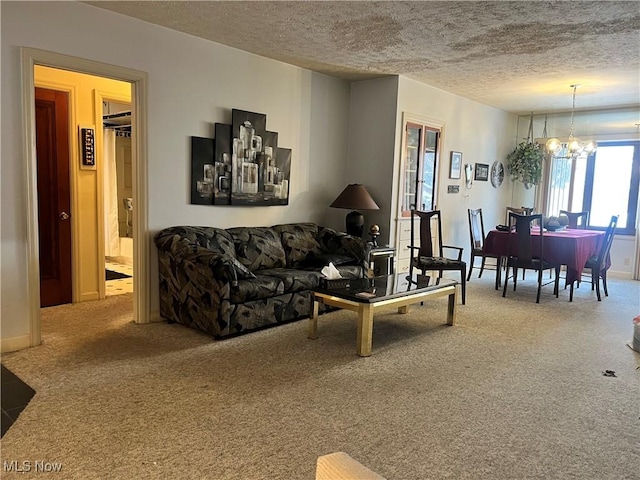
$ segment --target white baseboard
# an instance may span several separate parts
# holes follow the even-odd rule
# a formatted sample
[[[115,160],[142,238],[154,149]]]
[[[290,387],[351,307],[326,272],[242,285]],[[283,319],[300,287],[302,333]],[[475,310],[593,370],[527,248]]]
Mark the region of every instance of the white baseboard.
[[[149,319],[149,323],[156,323],[165,321],[165,319],[160,316],[159,310],[154,310],[150,312]]]
[[[99,294],[99,292],[86,292],[82,294],[81,295],[80,302],[93,301],[98,300],[100,299]]]
[[[610,278],[615,278],[619,279],[632,280],[633,276],[631,272],[622,271],[624,272],[618,271],[608,270],[607,273],[607,277]],[[586,268],[585,271],[589,271]]]
[[[24,349],[30,347],[31,338],[30,335],[21,335],[23,336],[4,338],[0,341],[0,353],[6,353]]]

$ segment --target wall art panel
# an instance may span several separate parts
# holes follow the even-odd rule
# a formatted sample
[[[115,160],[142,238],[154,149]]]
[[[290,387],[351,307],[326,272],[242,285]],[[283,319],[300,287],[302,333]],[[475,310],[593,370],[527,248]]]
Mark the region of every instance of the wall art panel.
[[[278,133],[266,130],[266,115],[232,108],[232,125],[215,123],[215,139],[192,137],[192,185],[191,204],[260,206],[287,205],[289,197],[292,150],[278,146]]]

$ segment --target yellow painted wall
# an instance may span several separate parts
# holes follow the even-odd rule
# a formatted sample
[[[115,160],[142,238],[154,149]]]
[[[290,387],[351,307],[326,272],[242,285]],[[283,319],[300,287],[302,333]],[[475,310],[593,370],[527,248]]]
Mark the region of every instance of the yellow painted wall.
[[[73,276],[73,302],[79,302],[104,298],[105,284],[104,261],[103,191],[102,152],[102,100],[109,100],[124,103],[131,103],[131,84],[125,82],[41,66],[35,66],[34,72],[35,86],[69,92],[70,132],[70,169],[72,193],[71,198]],[[82,169],[78,141],[78,129],[80,125],[85,126],[94,126],[96,134],[96,169]]]

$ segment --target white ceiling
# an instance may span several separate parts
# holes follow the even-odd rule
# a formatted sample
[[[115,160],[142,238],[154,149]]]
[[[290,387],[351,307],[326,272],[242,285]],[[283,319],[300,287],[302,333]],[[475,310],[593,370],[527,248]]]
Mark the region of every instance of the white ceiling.
[[[573,83],[579,83],[576,102],[577,111],[626,107],[636,112],[640,104],[640,2],[636,1],[419,1],[415,2],[378,1],[231,1],[95,1],[86,3],[266,57],[349,80],[358,80],[392,74],[400,74],[458,95],[516,114],[565,112],[571,109]]]

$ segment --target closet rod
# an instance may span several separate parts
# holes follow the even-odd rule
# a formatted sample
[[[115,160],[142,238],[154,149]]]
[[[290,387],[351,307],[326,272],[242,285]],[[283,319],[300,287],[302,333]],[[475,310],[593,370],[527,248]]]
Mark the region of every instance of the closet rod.
[[[103,116],[103,120],[113,119],[118,118],[126,117],[127,116],[131,116],[131,111],[123,111],[125,112],[121,112],[112,114],[104,114]]]

